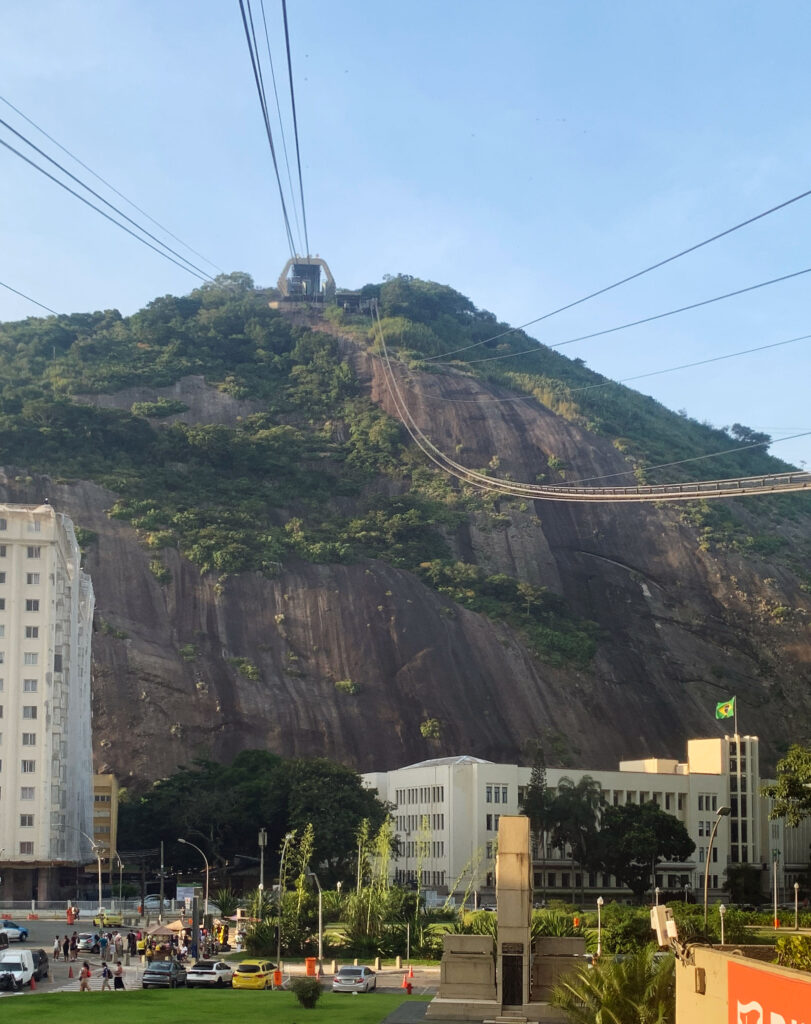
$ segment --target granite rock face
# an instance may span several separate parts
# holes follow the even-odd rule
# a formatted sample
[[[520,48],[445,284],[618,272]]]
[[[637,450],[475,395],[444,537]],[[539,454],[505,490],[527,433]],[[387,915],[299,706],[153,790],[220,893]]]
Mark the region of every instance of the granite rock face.
[[[50,502],[96,536],[85,554],[98,602],[92,661],[95,764],[139,784],[167,774],[198,756],[227,760],[243,748],[268,748],[284,755],[325,755],[364,770],[387,769],[440,754],[469,753],[496,760],[525,760],[529,742],[543,737],[549,763],[612,768],[619,757],[684,756],[686,738],[724,733],[713,717],[715,702],[737,695],[740,728],[762,736],[766,765],[789,741],[806,738],[811,708],[811,598],[791,572],[754,555],[705,552],[675,505],[512,504],[496,529],[472,517],[448,539],[458,558],[541,585],[563,596],[574,614],[600,624],[602,638],[589,669],[550,667],[533,656],[513,630],[454,604],[409,573],[376,561],[330,566],[288,561],[275,579],[247,573],[218,583],[172,550],[166,553],[172,580],[161,585],[149,570],[150,555],[130,526],[105,514],[117,496],[92,483],[33,478],[10,466],[0,478],[0,501]],[[408,395],[412,416],[441,449],[462,452],[467,465],[486,465],[495,451],[515,479],[534,480],[554,456],[573,469],[578,479],[627,471],[628,465],[607,439],[589,433],[531,400],[502,402],[509,392],[452,372],[410,375]],[[184,400],[186,422],[225,422],[255,410],[211,395],[198,377],[170,388],[144,388],[92,401],[122,408],[163,396]],[[378,359],[346,340],[344,354],[374,400],[393,416],[397,414]],[[774,526],[788,540],[807,538],[811,516]]]

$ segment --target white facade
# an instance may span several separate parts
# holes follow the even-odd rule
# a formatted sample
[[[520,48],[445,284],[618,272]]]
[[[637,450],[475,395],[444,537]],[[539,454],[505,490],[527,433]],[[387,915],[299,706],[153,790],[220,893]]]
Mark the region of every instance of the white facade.
[[[364,783],[393,805],[394,826],[404,854],[393,866],[395,880],[415,879],[419,869],[422,886],[461,894],[491,889],[499,815],[518,813],[532,768],[496,763],[465,755],[425,761],[389,772],[363,774]],[[710,835],[719,807],[731,806],[733,813],[720,821],[710,858],[709,885],[716,892],[723,884],[727,864],[741,862],[760,866],[765,817],[761,810],[757,737],[741,737],[740,780],[734,737],[689,741],[687,761],[654,758],[621,762],[617,771],[547,768],[547,787],[555,790],[564,777],[574,782],[589,775],[601,785],[604,801],[610,805],[653,801],[683,823],[697,847],[688,863],[657,864],[655,883],[664,889],[702,892]],[[548,898],[578,889],[606,891],[618,888],[614,878],[597,873],[584,873],[570,855],[550,847],[534,851],[535,889],[544,889]]]
[[[80,569],[80,553],[71,519],[48,506],[0,505],[0,814],[0,840],[4,895],[13,899],[48,898],[60,866],[92,861],[91,846],[81,832],[92,833],[93,790],[90,694],[91,640],[94,599],[90,578]]]

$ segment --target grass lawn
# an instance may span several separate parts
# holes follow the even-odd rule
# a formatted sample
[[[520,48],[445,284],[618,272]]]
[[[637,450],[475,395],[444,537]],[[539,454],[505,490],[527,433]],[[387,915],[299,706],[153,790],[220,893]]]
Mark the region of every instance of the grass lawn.
[[[320,1021],[341,1024],[378,1024],[406,999],[426,1001],[430,998],[378,992],[361,995],[324,993],[313,1011],[301,1008],[292,992],[181,990],[133,990],[122,993],[107,992],[35,994],[16,997],[12,1006],[5,1004],[15,1024],[41,1024],[43,1019],[49,1018],[63,1024],[109,1024],[110,1019],[119,1024],[203,1024],[219,1024],[230,1019],[238,1020],[241,1024],[266,1023],[272,1013],[273,1024],[316,1024]]]

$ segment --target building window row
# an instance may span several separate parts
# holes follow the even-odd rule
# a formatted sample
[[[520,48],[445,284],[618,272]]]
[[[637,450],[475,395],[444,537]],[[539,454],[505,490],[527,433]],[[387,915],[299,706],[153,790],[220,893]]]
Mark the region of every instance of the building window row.
[[[499,814],[486,814],[486,831],[498,831],[500,816]]]
[[[440,803],[444,801],[444,786],[427,786],[396,789],[395,802],[398,806],[405,804],[426,803]]]
[[[698,794],[698,811],[717,811],[717,794]]]
[[[508,787],[504,785],[487,784],[485,788],[485,803],[499,803],[506,804],[508,801]]]

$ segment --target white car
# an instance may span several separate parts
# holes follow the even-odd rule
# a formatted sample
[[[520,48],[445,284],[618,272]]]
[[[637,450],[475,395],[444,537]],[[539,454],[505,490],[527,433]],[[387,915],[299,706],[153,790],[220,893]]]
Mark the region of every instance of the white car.
[[[5,932],[8,938],[9,942],[16,941],[23,942],[27,940],[28,936],[28,929],[23,926],[17,924],[10,920],[4,920],[0,922],[0,929]]]
[[[232,984],[234,966],[219,960],[201,960],[188,969],[186,981],[188,989],[196,986],[207,987],[221,987]]]
[[[345,966],[338,969],[333,978],[332,987],[332,992],[368,992],[376,987],[376,973],[367,966]]]

